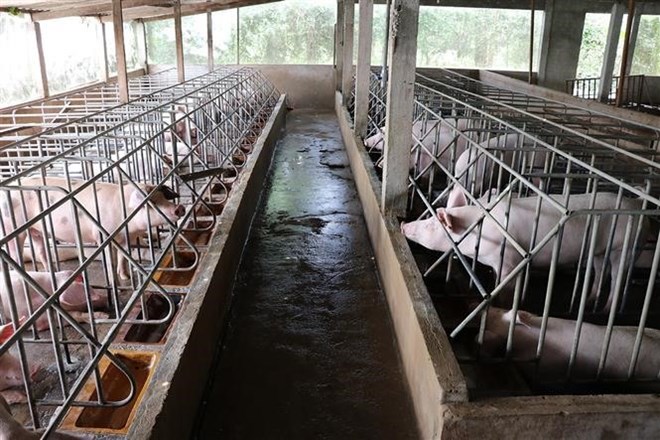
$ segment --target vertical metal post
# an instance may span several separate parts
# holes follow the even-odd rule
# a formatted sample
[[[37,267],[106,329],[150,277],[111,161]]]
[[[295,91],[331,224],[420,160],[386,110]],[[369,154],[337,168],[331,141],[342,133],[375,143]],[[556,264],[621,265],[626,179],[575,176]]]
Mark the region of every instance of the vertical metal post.
[[[392,19],[391,31],[388,42],[388,53],[391,63],[389,69],[389,79],[387,87],[387,100],[384,155],[383,182],[381,203],[382,211],[402,216],[405,212],[407,193],[407,180],[409,167],[410,147],[412,143],[412,122],[414,99],[414,88],[419,11],[419,0],[394,0],[391,13]]]
[[[381,73],[381,82],[384,87],[387,82],[388,72],[388,47],[390,30],[391,18],[391,0],[386,0],[386,14],[385,33],[385,37],[383,53],[383,59]]]
[[[47,72],[45,64],[45,58],[43,48],[40,26],[40,22],[33,22],[36,43],[39,63],[43,97],[47,97],[50,96],[48,83]]]
[[[236,19],[237,37],[236,44],[237,48],[236,59],[236,64],[240,66],[240,12],[240,8],[236,8]]]
[[[362,138],[366,137],[368,126],[369,96],[371,57],[372,34],[373,20],[373,0],[359,0],[359,18],[360,22],[359,29],[357,68],[357,74],[355,92],[355,133]]]
[[[100,54],[102,63],[101,68],[101,77],[106,83],[109,79],[109,72],[107,50],[107,40],[106,35],[105,24],[99,16],[99,21],[101,30],[102,42],[102,49]]]
[[[148,47],[147,36],[146,23],[142,20],[140,20],[141,25],[142,29],[143,38],[144,50],[144,66],[145,74],[149,74],[148,53]]]
[[[639,26],[643,12],[645,3],[635,4],[635,11],[631,29],[630,34],[630,38],[628,46],[628,56],[626,62],[626,71],[625,75],[629,76],[631,71],[636,43],[637,38],[639,30]]]
[[[175,0],[173,5],[174,13],[175,41],[176,47],[176,57],[177,65],[178,81],[181,82],[185,81],[185,69],[182,36],[181,7],[180,0]]]
[[[628,5],[628,14],[625,34],[623,51],[621,64],[620,75],[616,96],[615,104],[617,107],[621,106],[623,97],[623,92],[625,89],[625,75],[627,68],[627,64],[630,40],[633,18],[635,14],[635,0],[629,0]]]
[[[353,52],[354,30],[354,11],[355,5],[354,0],[346,0],[344,3],[344,24],[343,31],[344,35],[343,40],[344,44],[343,59],[342,88],[341,88],[344,106],[346,105],[350,99],[350,93],[352,89],[353,81]]]
[[[117,77],[119,89],[120,102],[125,103],[129,101],[128,80],[126,58],[124,41],[123,22],[122,0],[113,0],[113,26],[114,30],[116,54],[117,68]]]
[[[530,34],[529,57],[529,62],[528,83],[533,85],[533,69],[534,47],[534,42],[535,20],[535,0],[531,0],[530,23]]]
[[[212,12],[207,12],[207,48],[208,50],[207,54],[207,58],[208,68],[209,72],[213,70],[214,66],[214,56],[213,41],[212,18]]]

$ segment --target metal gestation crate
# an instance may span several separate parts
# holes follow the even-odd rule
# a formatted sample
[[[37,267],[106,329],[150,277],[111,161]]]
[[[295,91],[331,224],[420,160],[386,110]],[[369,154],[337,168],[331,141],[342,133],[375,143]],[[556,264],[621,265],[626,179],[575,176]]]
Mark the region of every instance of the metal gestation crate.
[[[29,103],[0,110],[0,135],[7,141],[18,141],[26,137],[26,131],[33,130],[41,131],[67,123],[109,108],[121,105],[119,86],[115,81],[92,86]],[[129,99],[134,99],[175,86],[179,83],[176,69],[171,68],[155,73],[136,77],[129,79],[128,86]],[[185,70],[188,78],[198,77],[208,71],[197,66],[190,66]]]
[[[18,378],[2,392],[26,397],[15,413],[29,416],[20,421],[33,428],[47,427],[44,436],[56,429],[71,407],[119,407],[135,398],[135,377],[109,348],[130,340],[120,337],[128,326],[166,326],[172,323],[178,304],[191,287],[176,280],[179,274],[193,274],[201,262],[208,243],[196,238],[212,234],[225,201],[280,95],[258,70],[247,68],[221,68],[208,74],[135,98],[127,104],[88,114],[16,141],[0,149],[0,267],[2,275],[2,323],[13,329],[0,348],[0,356],[17,362]],[[127,394],[117,398],[107,396],[98,366],[103,358],[125,375]],[[80,391],[91,379],[96,396],[89,400],[80,398]],[[149,303],[157,300],[162,310],[155,316]]]
[[[412,242],[412,249],[444,326],[450,332],[457,357],[467,371],[499,371],[500,365],[514,365],[514,375],[521,375],[523,385],[507,391],[513,394],[535,392],[647,392],[654,389],[659,375],[660,307],[655,289],[660,252],[657,238],[660,208],[657,154],[659,130],[596,112],[508,90],[501,90],[454,72],[442,71],[433,76],[417,74],[410,167],[408,216],[401,229]],[[365,148],[373,150],[378,122],[373,123]],[[374,121],[383,121],[383,115],[369,116]],[[372,103],[379,95],[380,89],[372,92]],[[474,396],[489,394],[474,389]]]

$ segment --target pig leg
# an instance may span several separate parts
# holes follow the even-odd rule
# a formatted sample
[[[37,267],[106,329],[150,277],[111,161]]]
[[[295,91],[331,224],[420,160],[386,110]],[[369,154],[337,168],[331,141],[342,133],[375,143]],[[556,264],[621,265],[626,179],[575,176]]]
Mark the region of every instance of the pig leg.
[[[623,262],[623,267],[620,268],[622,252],[619,250],[615,251],[613,250],[610,255],[611,275],[611,281],[609,293],[607,301],[605,306],[605,310],[608,311],[611,309],[612,303],[615,295],[620,293],[616,291],[616,284],[619,273],[621,273],[624,278],[622,281],[622,284],[618,290],[621,291],[624,283],[626,282],[625,277],[627,270],[627,266],[626,262]]]
[[[596,305],[601,287],[602,281],[604,277],[605,264],[603,256],[598,256],[594,255],[593,260],[593,270],[591,287],[589,295],[587,301],[587,307],[592,308]]]
[[[7,403],[11,404],[20,403],[26,402],[26,395],[22,392],[17,390],[13,390],[4,390],[0,392],[0,393]]]
[[[52,269],[48,263],[47,252],[46,247],[47,245],[45,237],[41,233],[37,231],[32,228],[30,228],[29,232],[31,240],[34,246],[37,260],[42,265],[45,270]]]

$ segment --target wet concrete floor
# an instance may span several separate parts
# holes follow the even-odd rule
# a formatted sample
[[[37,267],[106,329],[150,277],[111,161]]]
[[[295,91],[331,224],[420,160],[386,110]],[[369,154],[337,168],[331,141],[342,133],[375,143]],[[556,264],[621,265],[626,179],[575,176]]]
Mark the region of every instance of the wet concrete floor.
[[[412,408],[406,388],[385,299],[380,287],[361,209],[334,113],[311,110],[298,110],[288,113],[285,133],[276,150],[273,164],[239,270],[228,332],[209,387],[209,395],[201,414],[197,439],[407,439],[418,438]]]

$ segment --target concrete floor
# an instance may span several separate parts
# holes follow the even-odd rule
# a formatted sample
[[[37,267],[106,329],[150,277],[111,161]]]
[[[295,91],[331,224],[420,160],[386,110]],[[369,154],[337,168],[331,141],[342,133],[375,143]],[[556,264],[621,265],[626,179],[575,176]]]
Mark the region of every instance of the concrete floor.
[[[228,332],[209,389],[208,399],[202,410],[197,439],[399,439],[418,438],[412,406],[407,392],[384,296],[381,291],[362,213],[334,113],[298,109],[288,115],[286,132],[277,147],[273,165],[239,270]]]

